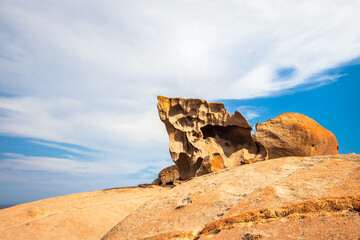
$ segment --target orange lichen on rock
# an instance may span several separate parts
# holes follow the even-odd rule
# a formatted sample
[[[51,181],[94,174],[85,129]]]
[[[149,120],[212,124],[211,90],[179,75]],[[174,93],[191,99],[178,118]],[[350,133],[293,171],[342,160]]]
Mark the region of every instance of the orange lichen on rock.
[[[269,159],[288,156],[309,156],[330,155],[334,155],[338,153],[338,144],[335,136],[328,130],[319,125],[316,121],[300,113],[284,113],[276,117],[265,122],[256,124],[256,133],[252,135],[254,139],[262,144],[267,150],[269,155]]]
[[[243,213],[236,216],[231,217],[223,219],[207,224],[204,228],[199,234],[201,236],[214,234],[220,230],[233,227],[238,224],[253,222],[255,223],[263,220],[281,218],[296,214],[317,214],[321,212],[335,212],[347,210],[353,210],[359,212],[360,210],[360,195],[353,196],[348,196],[335,198],[333,197],[328,198],[324,198],[317,200],[311,200],[288,206],[272,209],[262,209]]]
[[[223,170],[224,168],[224,162],[223,158],[219,155],[214,157],[213,158],[211,162],[211,170],[212,172],[216,172],[220,170]]]
[[[166,112],[167,111],[168,111],[171,105],[171,100],[168,98],[163,96],[159,96],[157,97],[159,102],[158,104],[158,108],[161,110]]]
[[[160,234],[152,237],[143,238],[142,240],[192,240],[195,238],[196,234],[194,231],[176,231],[172,232]]]

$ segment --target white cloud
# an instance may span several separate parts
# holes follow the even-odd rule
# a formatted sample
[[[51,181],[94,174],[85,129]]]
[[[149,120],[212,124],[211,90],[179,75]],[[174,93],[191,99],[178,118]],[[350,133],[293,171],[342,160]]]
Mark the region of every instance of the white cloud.
[[[14,170],[29,171],[39,171],[56,172],[74,174],[95,174],[93,173],[109,174],[110,170],[110,166],[104,166],[98,163],[88,162],[84,162],[73,160],[61,158],[39,157],[26,156],[19,154],[5,153],[3,154],[11,158],[6,159],[1,162],[1,168],[10,168]]]
[[[10,1],[2,7],[2,18],[8,28],[4,30],[3,53],[7,58],[2,59],[3,70],[11,80],[5,79],[4,90],[15,94],[46,95],[67,95],[79,97],[89,97],[120,96],[126,99],[145,99],[160,93],[168,95],[194,96],[208,98],[247,98],[266,95],[300,84],[312,75],[358,56],[360,52],[359,40],[360,34],[355,25],[360,19],[358,14],[359,6],[358,1],[305,1],[288,3],[283,1],[266,2],[230,1],[226,3],[214,1],[173,1],[169,2],[155,1],[104,1],[100,4],[83,1],[72,2],[66,1],[43,5],[36,1]],[[273,82],[274,74],[277,69],[289,65],[296,67],[298,74],[281,85]]]
[[[19,98],[21,97],[13,98],[0,97],[0,108],[3,114],[0,118],[0,132],[25,137],[30,137],[60,142],[66,142],[80,145],[99,150],[108,150],[115,149],[118,145],[126,147],[137,145],[140,149],[144,145],[152,146],[155,144],[166,144],[167,141],[166,132],[158,118],[154,100],[154,111],[150,111],[142,106],[137,106],[135,100],[130,104],[127,102],[108,99],[102,103],[95,102],[91,100],[84,102],[69,99]]]
[[[76,144],[100,151],[105,155],[109,164],[118,167],[126,167],[132,170],[160,162],[159,168],[168,163],[167,136],[164,127],[157,116],[156,95],[191,97],[200,97],[210,100],[230,98],[241,99],[278,94],[285,90],[312,82],[318,86],[339,76],[316,75],[323,71],[348,61],[360,55],[360,31],[357,25],[360,21],[360,1],[321,0],[315,1],[236,1],[183,0],[173,1],[147,0],[121,1],[52,1],[45,4],[41,1],[20,0],[16,1],[2,1],[0,9],[0,91],[13,97],[0,97],[0,134],[27,137]],[[277,70],[288,67],[295,68],[294,74],[287,78],[277,78]],[[253,109],[246,109],[249,120],[259,114]],[[27,159],[24,166],[36,168],[40,163],[29,165]]]
[[[84,155],[91,155],[91,152],[77,149],[73,147],[69,147],[63,146],[59,144],[46,142],[34,140],[29,140],[29,142],[52,148],[56,148],[62,150],[63,150],[74,153]],[[70,158],[74,158],[75,157],[71,155],[67,155],[69,159]]]

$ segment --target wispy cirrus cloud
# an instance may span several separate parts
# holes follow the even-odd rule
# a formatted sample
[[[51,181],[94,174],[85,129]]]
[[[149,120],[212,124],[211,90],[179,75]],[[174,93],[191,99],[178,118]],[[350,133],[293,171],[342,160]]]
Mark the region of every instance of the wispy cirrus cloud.
[[[84,155],[90,155],[91,153],[92,152],[76,149],[78,148],[69,147],[54,143],[47,142],[35,140],[30,140],[31,143],[39,144],[40,145],[58,149],[73,153]]]

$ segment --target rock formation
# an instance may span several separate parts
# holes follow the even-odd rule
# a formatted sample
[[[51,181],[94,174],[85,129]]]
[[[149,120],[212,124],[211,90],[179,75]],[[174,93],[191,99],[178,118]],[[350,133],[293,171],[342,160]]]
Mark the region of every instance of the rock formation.
[[[296,113],[284,113],[273,119],[271,119],[265,122],[256,124],[256,132],[253,136],[254,140],[259,142],[268,150],[269,159],[288,156],[308,156],[331,155],[338,153],[338,144],[335,136],[329,131],[321,126],[314,120],[302,114]]]
[[[263,146],[253,140],[250,133],[252,128],[244,117],[237,110],[234,115],[227,113],[224,104],[197,99],[170,98],[158,96],[158,109],[160,118],[165,125],[169,135],[170,153],[173,160],[178,168],[180,176],[182,180],[227,168],[232,168],[242,164],[254,162],[267,159],[267,152]]]
[[[313,120],[301,114],[293,113],[286,113],[257,125],[257,132],[251,137],[251,126],[239,112],[232,114],[227,113],[222,103],[212,103],[197,99],[168,98],[159,96],[159,116],[164,123],[169,134],[171,156],[176,164],[162,170],[153,184],[143,184],[133,188],[117,188],[47,199],[0,210],[0,239],[98,239],[103,236],[102,240],[123,239],[164,240],[187,239],[191,240],[216,239],[360,239],[360,155],[353,154],[337,155],[338,147],[335,136]],[[163,188],[155,185],[166,185],[173,184],[172,188]],[[237,167],[244,163],[256,163]],[[269,155],[270,161],[265,161]],[[331,154],[326,156],[317,155]]]
[[[177,181],[179,180],[179,174],[178,169],[176,165],[172,165],[160,171],[158,175],[158,178],[154,180],[152,184],[155,185],[160,185],[173,184]]]
[[[261,238],[268,239],[358,239],[360,235],[360,155],[352,154],[336,155],[309,157],[290,157],[274,159],[270,161],[261,161],[224,171],[220,171],[194,178],[173,188],[141,206],[120,222],[104,236],[102,240],[123,239],[146,239],[150,240],[185,239],[253,239]]]

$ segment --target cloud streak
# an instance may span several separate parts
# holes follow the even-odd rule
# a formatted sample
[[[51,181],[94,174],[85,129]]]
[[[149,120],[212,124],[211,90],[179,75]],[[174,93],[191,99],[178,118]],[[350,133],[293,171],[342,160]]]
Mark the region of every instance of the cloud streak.
[[[67,159],[61,158],[39,157],[25,156],[20,154],[4,153],[9,158],[2,161],[0,166],[3,168],[10,168],[14,170],[27,171],[37,171],[56,172],[72,174],[100,174],[98,173],[107,174],[110,172],[110,168],[97,163],[87,162],[82,162],[74,160]]]

